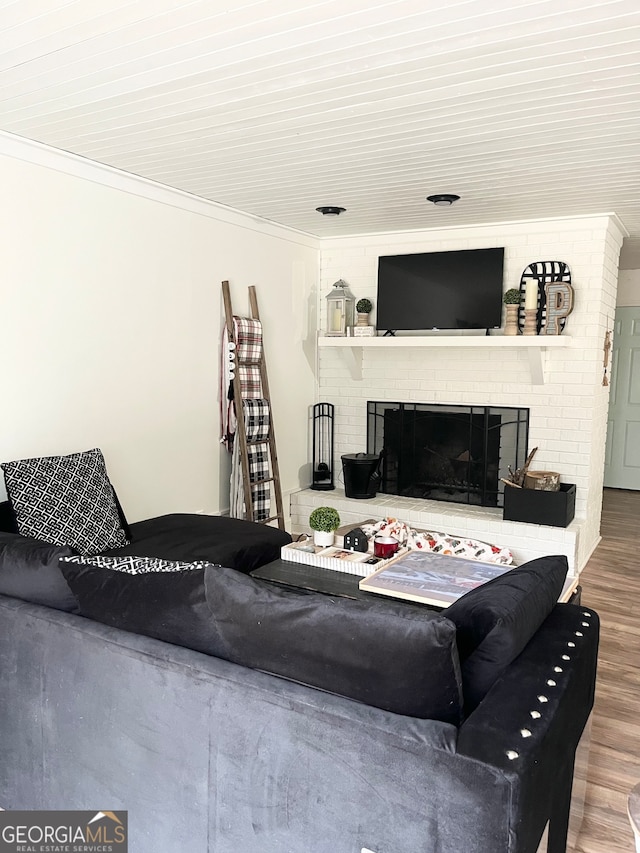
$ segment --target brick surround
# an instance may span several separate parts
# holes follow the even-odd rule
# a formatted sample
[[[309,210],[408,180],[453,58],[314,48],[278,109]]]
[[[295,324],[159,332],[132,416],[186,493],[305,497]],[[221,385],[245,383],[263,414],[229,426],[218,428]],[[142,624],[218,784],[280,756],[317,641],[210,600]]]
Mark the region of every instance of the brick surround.
[[[345,497],[343,487],[332,492],[305,490],[291,495],[291,524],[295,533],[308,531],[307,520],[312,509],[321,505],[332,505],[339,511],[342,524],[356,523],[371,518],[396,517],[415,527],[507,546],[512,552],[517,564],[551,553],[567,555],[571,574],[576,574],[580,535],[585,525],[585,521],[575,520],[567,529],[502,521],[502,509],[464,506],[436,501],[426,501],[379,494],[377,498],[359,501]],[[539,534],[544,529],[544,537]]]
[[[419,526],[491,540],[524,554],[567,553],[578,572],[582,569],[599,540],[609,388],[601,386],[604,331],[613,328],[622,229],[615,216],[599,216],[372,235],[325,240],[321,249],[320,324],[324,328],[325,297],[335,280],[344,278],[357,298],[368,296],[375,302],[371,322],[375,323],[377,260],[379,255],[505,246],[505,289],[518,286],[523,269],[534,261],[561,260],[570,266],[575,294],[575,309],[568,319],[565,334],[572,338],[571,347],[547,351],[545,385],[532,385],[527,351],[513,348],[436,347],[364,350],[362,380],[353,379],[340,349],[318,348],[318,400],[335,404],[335,460],[337,485],[341,485],[340,455],[365,450],[367,399],[528,407],[530,411],[529,447],[539,446],[534,467],[560,471],[563,481],[577,484],[576,519],[566,530],[501,521],[501,510],[459,507],[433,502],[382,496],[374,505],[383,514],[394,514]],[[353,506],[355,520],[372,515],[373,501],[354,502],[337,489],[335,493],[303,492],[290,496],[293,529],[306,529],[306,513],[314,504],[339,504],[345,521]]]

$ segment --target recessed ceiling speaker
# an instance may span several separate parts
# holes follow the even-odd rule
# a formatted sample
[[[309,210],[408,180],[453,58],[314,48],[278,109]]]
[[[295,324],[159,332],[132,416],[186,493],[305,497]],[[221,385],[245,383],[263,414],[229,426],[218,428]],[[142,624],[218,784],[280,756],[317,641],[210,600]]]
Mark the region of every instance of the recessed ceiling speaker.
[[[342,212],[346,212],[346,208],[335,206],[322,206],[315,209],[325,216],[339,216]]]
[[[439,194],[435,195],[427,196],[427,200],[431,202],[437,206],[450,206],[460,198],[460,196],[453,194]]]

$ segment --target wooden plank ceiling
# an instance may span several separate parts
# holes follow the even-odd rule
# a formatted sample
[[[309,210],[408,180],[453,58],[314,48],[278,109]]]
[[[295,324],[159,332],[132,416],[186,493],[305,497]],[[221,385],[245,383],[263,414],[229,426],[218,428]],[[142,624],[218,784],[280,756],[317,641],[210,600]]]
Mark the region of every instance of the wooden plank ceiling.
[[[640,4],[635,0],[460,0],[438,5],[430,0],[163,0],[0,0],[0,128],[311,234],[322,236],[609,212],[616,212],[632,236],[625,242],[623,266],[640,269]],[[462,200],[449,209],[433,207],[424,197],[439,192],[457,193]],[[323,217],[314,210],[321,205],[340,205],[348,211],[338,218]]]

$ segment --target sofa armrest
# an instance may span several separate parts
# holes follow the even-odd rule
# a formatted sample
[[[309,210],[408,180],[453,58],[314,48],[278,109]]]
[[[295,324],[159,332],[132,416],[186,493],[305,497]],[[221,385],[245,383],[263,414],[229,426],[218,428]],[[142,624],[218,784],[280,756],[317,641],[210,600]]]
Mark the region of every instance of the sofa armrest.
[[[522,653],[497,681],[481,703],[460,728],[457,749],[459,753],[499,768],[512,782],[513,850],[535,852],[546,823],[550,821],[548,851],[564,851],[576,748],[593,707],[599,632],[599,621],[596,613],[585,607],[566,604],[558,604]]]

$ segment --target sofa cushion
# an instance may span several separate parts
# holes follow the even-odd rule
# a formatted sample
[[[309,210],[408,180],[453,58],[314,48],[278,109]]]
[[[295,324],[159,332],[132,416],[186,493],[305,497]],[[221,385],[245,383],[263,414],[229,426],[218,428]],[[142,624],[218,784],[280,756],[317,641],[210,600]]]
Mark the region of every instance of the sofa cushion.
[[[542,557],[515,568],[467,593],[446,609],[446,616],[456,625],[458,647],[462,670],[465,709],[467,713],[477,706],[503,671],[521,652],[556,604],[561,593],[568,568],[567,557],[560,555]]]
[[[0,594],[6,595],[69,612],[78,612],[78,605],[61,571],[59,564],[60,558],[75,554],[74,550],[67,546],[59,546],[7,532],[0,532]]]
[[[102,453],[98,448],[68,455],[25,459],[2,464],[6,488],[16,520],[18,533],[57,545],[69,545],[84,554],[93,554],[108,548],[125,545],[128,541],[122,525],[114,490],[108,478]]]
[[[18,532],[14,514],[9,501],[2,501],[0,504],[0,532],[7,532],[17,534]]]
[[[60,568],[76,598],[81,615],[114,627],[149,636],[200,651],[214,653],[215,633],[205,595],[204,570],[208,563],[180,563],[173,561],[163,561],[162,572],[153,570],[159,561],[155,558],[133,558],[138,566],[133,574],[123,570],[131,557],[77,556],[61,557]],[[148,570],[141,568],[146,563]]]
[[[384,600],[357,600],[286,588],[220,569],[205,574],[207,597],[227,657],[235,662],[276,674],[400,714],[459,724],[461,709],[461,686],[454,625],[439,613],[422,608]]]
[[[291,542],[291,537],[288,533],[266,525],[233,518],[195,514],[170,514],[130,524],[131,542],[123,547],[107,549],[102,553],[115,556],[132,555],[190,562],[202,560],[223,565],[249,573],[260,566],[279,558],[281,547]]]
[[[458,725],[461,713],[461,684],[454,625],[444,616],[424,608],[379,600],[362,601],[282,588],[250,577],[227,567],[201,566],[189,569],[131,574],[106,568],[105,558],[72,557],[61,560],[61,568],[80,605],[82,615],[110,625],[161,639],[404,715],[435,719]]]

